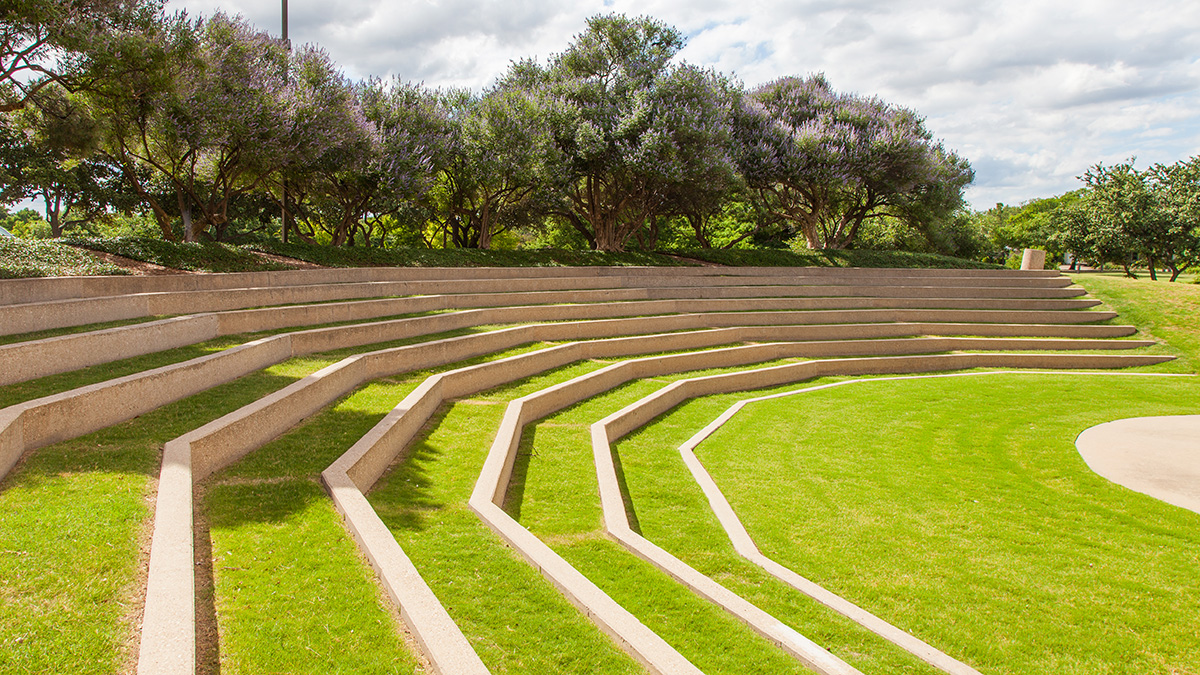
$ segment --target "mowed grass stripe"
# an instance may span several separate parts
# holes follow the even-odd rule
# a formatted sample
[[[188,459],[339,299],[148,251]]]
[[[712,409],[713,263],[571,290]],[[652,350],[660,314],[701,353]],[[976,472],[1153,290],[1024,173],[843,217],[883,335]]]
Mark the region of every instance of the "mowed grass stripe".
[[[398,462],[367,497],[492,673],[642,673],[642,668],[622,652],[531,567],[499,540],[466,506],[508,400],[607,365],[590,360],[537,376],[445,406],[402,461]]]
[[[164,443],[269,394],[351,354],[497,328],[481,327],[294,358],[94,433],[27,453],[20,464],[0,483],[0,647],[0,672],[56,672],[107,673],[130,668],[137,649],[134,621],[141,594],[141,547],[148,546],[153,507],[150,501]]]
[[[631,383],[554,415],[526,431],[514,487],[520,501],[510,496],[508,507],[528,527],[707,673],[773,673],[806,672],[797,662],[715,606],[695,596],[661,572],[631,554],[603,534],[588,425],[677,379],[747,369],[729,368],[677,374]],[[649,539],[679,554],[674,545],[685,541],[690,555],[680,555],[682,559],[865,672],[938,673],[904,652],[808,600],[741,559],[732,550],[684,466],[672,467],[669,445],[666,458],[661,451],[629,458],[619,451],[616,460],[629,489],[636,484],[652,493],[637,492],[628,511],[632,525],[638,529],[646,499],[654,501],[653,509],[666,508],[677,517],[669,525],[677,531],[667,542],[656,539],[654,531],[641,530]],[[564,505],[561,495],[576,495],[576,499]],[[784,360],[749,367],[762,367],[796,360]],[[680,443],[691,434],[680,431]]]
[[[1193,413],[1200,385],[1192,380],[1022,374],[858,385],[752,404],[696,450],[765,554],[989,673],[1191,673],[1200,661],[1200,591],[1194,581],[1200,543],[1200,516],[1111,484],[1088,470],[1072,441],[1082,429],[1118,417]],[[640,521],[648,536],[692,563],[703,563],[705,551],[693,551],[683,523],[702,511],[662,489],[663,474],[629,470],[639,455],[671,449],[737,399],[724,395],[686,404],[620,445]]]

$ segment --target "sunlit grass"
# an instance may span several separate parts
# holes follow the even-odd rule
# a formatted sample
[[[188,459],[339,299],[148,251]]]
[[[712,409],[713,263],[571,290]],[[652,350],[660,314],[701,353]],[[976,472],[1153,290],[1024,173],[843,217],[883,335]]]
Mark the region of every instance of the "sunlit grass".
[[[1194,582],[1200,516],[1111,484],[1090,472],[1073,447],[1074,437],[1085,428],[1117,417],[1193,413],[1200,385],[1192,380],[1031,374],[864,384],[753,404],[702,445],[698,452],[765,554],[990,673],[1189,673],[1200,660],[1200,639],[1195,618],[1200,612],[1200,592]],[[730,547],[721,539],[697,546],[708,508],[678,458],[677,445],[744,394],[712,397],[689,403],[617,446],[643,533],[699,567],[738,577],[739,572],[722,561]]]

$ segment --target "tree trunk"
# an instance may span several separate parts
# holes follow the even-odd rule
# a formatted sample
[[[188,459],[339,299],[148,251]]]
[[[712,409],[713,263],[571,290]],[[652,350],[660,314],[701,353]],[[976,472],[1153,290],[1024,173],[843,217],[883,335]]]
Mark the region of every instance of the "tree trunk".
[[[61,206],[61,197],[56,194],[52,200],[48,191],[44,197],[46,209],[46,215],[51,228],[51,237],[58,240],[62,235],[62,229],[60,212]]]

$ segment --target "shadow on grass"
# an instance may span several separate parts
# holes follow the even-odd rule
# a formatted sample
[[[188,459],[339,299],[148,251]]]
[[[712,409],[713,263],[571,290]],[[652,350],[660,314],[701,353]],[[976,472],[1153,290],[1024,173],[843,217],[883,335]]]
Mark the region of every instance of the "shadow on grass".
[[[535,440],[537,435],[537,425],[529,425],[521,437],[502,508],[517,522],[521,522],[521,513],[530,466],[534,453]]]
[[[616,476],[626,515],[629,523],[629,528],[639,535],[643,535],[639,519],[636,513],[632,497],[629,490],[620,454],[617,450],[615,444],[610,444],[610,450],[614,463]]]
[[[135,659],[134,619],[128,607],[139,605],[144,589],[138,573],[141,546],[147,546],[151,523],[153,479],[158,475],[162,444],[286,385],[295,378],[257,373],[203,392],[102,430],[30,452],[0,485],[0,550],[13,554],[0,556],[0,597],[18,599],[11,603],[0,603],[0,644],[19,646],[0,657],[0,672],[41,672],[106,673],[120,670],[120,663]],[[45,607],[55,607],[54,620],[46,621]]]

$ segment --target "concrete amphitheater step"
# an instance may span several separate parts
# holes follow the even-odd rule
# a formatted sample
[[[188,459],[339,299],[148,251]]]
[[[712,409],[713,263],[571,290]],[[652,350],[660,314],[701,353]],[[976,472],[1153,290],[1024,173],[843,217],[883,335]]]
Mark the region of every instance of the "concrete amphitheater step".
[[[707,328],[675,343],[701,346],[724,327],[767,323],[737,330],[737,340],[824,340],[829,344],[808,344],[809,353],[890,353],[882,350],[987,349],[988,343],[878,339],[922,335],[970,335],[1068,337],[1111,337],[1133,334],[1132,327],[1081,324],[1113,318],[1112,312],[1078,311],[1096,303],[1071,299],[1082,292],[1062,287],[1070,280],[1052,275],[913,273],[909,270],[871,272],[876,283],[864,286],[855,274],[829,271],[808,276],[825,278],[821,284],[778,283],[778,269],[743,275],[773,284],[728,283],[733,274],[706,279],[698,272],[688,277],[697,282],[721,280],[712,285],[667,283],[680,279],[661,273],[633,273],[639,278],[590,289],[545,291],[541,301],[562,301],[603,292],[610,300],[591,304],[485,308],[440,315],[322,328],[266,338],[216,354],[0,410],[0,477],[25,450],[102,427],[294,355],[369,344],[476,325],[550,320],[574,322],[521,327],[358,355],[189,434],[186,479],[173,474],[183,469],[178,442],[169,448],[172,459],[163,463],[163,486],[190,484],[278,434],[348,390],[393,368],[409,368],[430,358],[447,363],[529,341],[573,339]],[[51,357],[50,344],[61,353],[114,349],[118,343],[137,343],[162,330],[190,345],[200,335],[242,332],[252,325],[280,327],[328,322],[329,316],[348,316],[358,311],[395,312],[396,302],[440,302],[442,310],[459,301],[495,302],[521,295],[471,293],[446,296],[245,310],[186,317],[11,346],[30,350],[27,360]],[[1115,349],[1147,346],[1143,341],[1039,341],[990,343],[992,349]],[[977,300],[987,306],[1025,309],[945,309],[945,303],[973,304]],[[796,309],[800,307],[842,307],[899,304],[889,309]],[[447,672],[475,672],[469,658]],[[178,510],[184,508],[178,490],[166,489]],[[503,382],[514,373],[498,366],[493,377]],[[346,479],[358,484],[353,474],[374,471],[362,467],[349,470]],[[990,283],[958,286],[959,276]],[[619,271],[605,271],[592,278],[623,277]],[[656,278],[656,284],[637,284],[640,276]],[[872,344],[852,344],[849,340],[873,337]],[[646,300],[613,301],[614,297],[635,298],[640,292]],[[206,448],[193,456],[192,440]],[[1034,310],[1054,305],[1076,309]],[[1161,360],[1165,357],[1143,357],[1139,363]],[[190,562],[179,569],[194,575]],[[500,283],[494,278],[480,276],[479,280]],[[170,611],[168,622],[182,617]],[[546,276],[561,281],[576,278]]]
[[[97,364],[192,344],[224,335],[253,332],[344,321],[475,306],[510,306],[506,300],[555,302],[571,298],[571,292],[485,294],[465,296],[433,296],[361,303],[339,303],[194,315],[38,340],[0,345],[0,386]],[[883,297],[789,298],[751,296],[739,299],[731,298],[697,300],[680,308],[713,310],[796,311],[847,309],[965,309],[1031,311],[1069,311],[1096,307],[1100,302],[1090,299],[1040,299]],[[635,302],[642,292],[606,292],[608,302]],[[579,292],[577,300],[593,299],[598,294]],[[683,292],[685,300],[694,293]]]
[[[64,440],[107,426],[295,356],[413,337],[479,325],[552,320],[573,320],[642,316],[636,323],[647,328],[657,325],[680,325],[666,316],[654,321],[645,314],[686,311],[707,301],[656,301],[644,302],[492,308],[421,317],[287,333],[261,339],[206,356],[17,405],[0,412],[10,420],[0,431],[0,476],[28,449]],[[1113,318],[1114,314],[1105,312],[1049,311],[867,309],[863,310],[834,310],[714,313],[689,319],[698,323],[719,326],[749,322],[760,324],[821,324],[906,321],[915,322],[1041,324],[1081,324]],[[1121,332],[1095,331],[1109,336]],[[1019,329],[1001,334],[1020,333]]]
[[[868,274],[873,277],[915,276],[924,277],[960,276],[965,277],[1006,277],[1047,278],[1060,276],[1057,271],[955,270],[884,268],[865,270],[857,268],[701,267],[548,267],[406,268],[381,267],[377,268],[350,268],[144,277],[132,276],[36,278],[30,279],[0,280],[0,305],[77,298],[149,293],[212,290],[232,288],[272,287],[359,282],[464,279],[543,278],[586,275],[597,276],[690,276],[706,277],[727,276],[781,276],[796,270],[807,276],[839,276]]]
[[[464,396],[473,390],[497,385],[496,377],[485,376],[486,371],[506,372],[509,378],[525,377],[535,367],[552,367],[559,362],[533,365],[538,355],[525,355],[433,377],[402,401],[390,415],[325,472],[325,480],[349,523],[349,527],[372,560],[387,559],[388,555],[402,554],[388,533],[376,538],[363,534],[371,529],[355,519],[377,519],[361,499],[361,491],[368,489],[423,425],[440,403],[447,398]],[[589,598],[606,597],[514,522],[499,507],[515,455],[516,441],[503,440],[499,437],[470,504],[499,534],[517,548],[577,604],[584,604],[586,613],[622,644],[628,644],[633,649],[645,649],[638,660],[652,661],[670,656],[662,654],[654,640],[642,641],[640,623],[618,607],[602,600],[594,605],[588,604]],[[580,398],[555,395],[552,403],[536,405],[536,410],[526,415],[523,408],[506,416],[503,428],[513,430],[535,417],[565,406]],[[715,366],[705,353],[662,358],[686,360],[694,367]],[[1064,365],[1115,365],[1114,360],[1098,359],[1060,361]],[[768,346],[727,350],[747,355],[755,351],[771,351],[770,357],[781,355]],[[845,672],[840,665],[826,663],[819,672]],[[376,565],[385,579],[392,571],[386,563]],[[1161,356],[1124,363],[1147,363],[1161,361]],[[530,367],[516,368],[517,362],[528,362]],[[615,384],[601,376],[595,377],[607,385]],[[786,640],[793,645],[797,636],[787,635]],[[903,368],[918,367],[912,362],[904,362]],[[543,351],[562,353],[559,347]],[[635,375],[646,376],[652,373],[639,371]],[[816,659],[820,652],[807,651]]]
[[[350,357],[336,367],[331,367],[168,445],[163,480],[168,480],[168,465],[171,472],[187,471],[189,485],[227,464],[289,428],[301,419],[367,380],[390,374],[398,367],[408,370],[459,360],[473,353],[469,348],[461,352],[431,349],[419,345],[388,350],[395,365],[390,368],[375,367],[370,373],[361,357]],[[1093,342],[1056,341],[1049,343],[1039,340],[1028,341],[944,340],[922,345],[913,340],[877,341],[854,343],[840,341],[795,345],[796,353],[875,353],[908,349],[927,351],[959,347],[966,348],[1092,348],[1104,346],[1136,346],[1126,341],[1104,345]],[[689,348],[747,337],[761,337],[763,331],[750,330],[750,334],[719,336],[712,331],[652,337],[657,343],[647,349]],[[531,356],[515,358],[471,369],[470,381],[473,388],[485,388],[529,373],[512,370],[515,361],[532,361]],[[394,550],[394,544],[382,544],[391,552],[366,551],[377,566],[393,564],[407,570],[405,559]],[[580,354],[562,353],[569,348],[586,348],[599,343],[581,343],[543,351],[558,354],[554,363],[579,359]],[[398,589],[409,587],[394,579],[384,581],[403,608],[406,602],[415,602]],[[372,464],[354,461],[346,473],[360,476]],[[352,532],[360,538],[364,529],[378,528],[374,522],[352,527]],[[189,543],[181,539],[172,545],[162,544],[160,550],[175,550]],[[187,532],[187,528],[171,527],[163,531],[163,537],[173,537],[172,533]],[[625,350],[631,347],[630,339],[602,341],[621,345]],[[473,336],[442,341],[465,345]],[[164,513],[175,513],[184,506],[164,507]],[[363,505],[356,500],[349,511],[361,511]],[[342,479],[327,479],[328,484],[337,487]],[[542,330],[569,328],[561,325],[549,325]],[[155,587],[179,588],[169,582]],[[165,615],[175,617],[179,612],[164,610]],[[414,432],[425,422],[421,420],[410,430]],[[160,500],[170,498],[169,493],[160,492]],[[176,497],[183,502],[190,504],[190,498]],[[774,333],[782,332],[780,327],[770,327]],[[512,330],[529,331],[537,326]],[[513,339],[529,341],[533,336]],[[411,572],[397,573],[411,578]],[[165,565],[166,569],[186,567]],[[453,644],[457,638],[444,638]],[[462,395],[451,391],[447,396]],[[431,415],[433,409],[423,405]],[[429,637],[436,643],[440,638]]]
[[[455,293],[672,287],[773,286],[863,286],[878,277],[855,275],[809,277],[798,275],[774,276],[677,276],[655,275],[631,276],[597,275],[562,277],[459,279],[333,283],[290,286],[247,287],[143,293],[23,302],[0,306],[0,336],[101,322],[155,316],[378,297]],[[1007,276],[953,277],[887,277],[887,286],[999,287],[1044,289],[1069,287],[1071,280],[1065,277],[1030,277],[1011,274]]]

